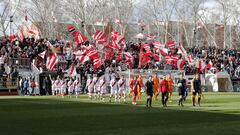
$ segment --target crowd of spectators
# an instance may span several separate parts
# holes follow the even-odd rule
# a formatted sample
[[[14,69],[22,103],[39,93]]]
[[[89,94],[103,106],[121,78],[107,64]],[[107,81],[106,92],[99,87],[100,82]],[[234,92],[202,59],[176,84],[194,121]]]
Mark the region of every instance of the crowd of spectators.
[[[27,64],[31,64],[32,61],[35,61],[37,67],[42,70],[46,70],[46,62],[47,56],[43,59],[39,58],[38,54],[46,50],[50,49],[47,43],[48,39],[44,39],[36,40],[32,38],[26,38],[22,41],[15,41],[11,42],[8,38],[0,39],[0,77],[4,76],[8,76],[17,70],[13,68],[9,74],[6,74],[4,67],[5,63],[10,66],[21,63],[28,61]],[[85,77],[87,74],[96,73],[112,72],[118,70],[122,71],[128,69],[129,67],[125,61],[124,63],[125,57],[118,58],[117,55],[118,52],[116,52],[111,60],[105,60],[103,65],[99,69],[95,70],[93,67],[93,61],[88,61],[83,64],[80,64],[79,60],[76,60],[73,52],[79,49],[84,45],[85,46],[93,45],[94,47],[98,47],[92,42],[85,42],[85,44],[79,45],[74,45],[72,50],[70,52],[66,52],[65,49],[66,46],[71,46],[70,43],[64,43],[64,41],[56,40],[52,40],[48,41],[54,46],[56,53],[63,58],[60,62],[54,69],[58,72],[63,72],[67,70],[72,63],[75,63],[78,73]],[[193,59],[200,58],[204,60],[205,64],[212,62],[217,71],[227,71],[232,78],[240,78],[236,71],[240,64],[240,53],[238,50],[228,49],[219,49],[215,47],[207,47],[209,48],[201,47],[195,47],[193,48],[186,48],[188,54],[192,55]],[[163,59],[161,62],[157,61],[152,58],[144,67],[139,67],[139,56],[141,43],[128,42],[120,49],[124,52],[129,52],[133,57],[133,64],[131,68],[157,69],[162,70],[175,70],[178,68],[170,64],[166,64],[163,57]],[[197,71],[196,66],[190,65],[186,60],[184,68],[187,74],[192,74]],[[154,48],[152,43],[150,43],[150,47],[152,52],[156,53],[156,50],[152,49]],[[169,53],[177,54],[178,50],[176,49]],[[180,53],[179,58],[183,57]],[[12,61],[17,59],[19,62]],[[101,55],[105,54],[98,54]]]

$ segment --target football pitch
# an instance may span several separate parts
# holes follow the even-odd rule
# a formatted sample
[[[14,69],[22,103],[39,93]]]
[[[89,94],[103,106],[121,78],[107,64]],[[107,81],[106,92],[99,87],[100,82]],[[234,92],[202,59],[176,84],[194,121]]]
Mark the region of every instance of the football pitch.
[[[181,134],[188,135],[223,135],[227,134],[232,135],[240,135],[240,93],[204,93],[204,99],[201,107],[192,107],[190,96],[188,97],[184,107],[178,107],[177,102],[178,97],[176,92],[170,104],[169,102],[167,108],[162,108],[160,100],[157,101],[153,100],[153,108],[145,108],[145,95],[143,95],[143,99],[136,106],[130,105],[131,101],[129,98],[127,104],[103,102],[88,99],[86,95],[82,95],[78,99],[74,98],[66,98],[48,96],[24,97],[17,96],[7,97],[0,97],[0,135],[154,135],[158,134],[171,135],[177,135]]]

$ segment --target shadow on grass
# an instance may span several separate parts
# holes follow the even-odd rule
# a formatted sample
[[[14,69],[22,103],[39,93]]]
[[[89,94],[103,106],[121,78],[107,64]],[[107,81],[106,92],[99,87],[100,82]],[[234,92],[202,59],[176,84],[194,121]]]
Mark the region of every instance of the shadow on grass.
[[[38,97],[34,98],[25,97],[21,98],[12,98],[0,99],[0,131],[1,135],[69,135],[100,134],[109,135],[113,134],[117,135],[120,134],[139,135],[150,134],[154,135],[159,134],[204,134],[218,134],[239,134],[240,130],[240,115],[226,114],[217,111],[215,112],[209,112],[205,111],[200,108],[193,108],[188,106],[183,108],[172,106],[168,108],[157,107],[151,108],[145,108],[142,101],[142,104],[135,106],[129,104],[99,103],[95,101],[90,102],[85,98],[81,100],[71,99],[66,99],[46,97]],[[205,105],[209,107],[217,107],[213,105]]]

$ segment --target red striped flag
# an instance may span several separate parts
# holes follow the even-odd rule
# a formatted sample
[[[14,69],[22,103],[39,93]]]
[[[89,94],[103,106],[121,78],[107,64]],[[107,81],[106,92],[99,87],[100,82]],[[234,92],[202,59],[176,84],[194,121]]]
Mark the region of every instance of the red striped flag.
[[[46,64],[47,68],[47,69],[52,70],[54,67],[58,62],[58,61],[56,53],[51,52],[48,57],[47,60],[47,66]]]
[[[193,62],[192,55],[188,55],[187,58],[189,64],[193,64]]]
[[[166,42],[166,44],[171,51],[175,49],[175,46],[176,42],[174,41],[170,41]]]
[[[93,60],[93,68],[96,69],[100,68],[102,65],[103,64],[101,59],[99,58],[97,58]]]
[[[42,52],[37,55],[43,59],[45,58],[46,50]]]
[[[75,42],[79,44],[83,43],[83,42],[87,41],[87,38],[82,34],[78,32],[75,36],[74,39]]]
[[[106,39],[107,38],[107,34],[99,30],[98,30],[94,33],[93,37],[95,40],[99,40]]]
[[[78,75],[77,74],[75,64],[70,65],[72,66],[67,70],[67,72],[70,78],[71,77]]]
[[[182,44],[180,44],[178,52],[184,55],[184,54],[188,54],[187,53],[185,49]]]

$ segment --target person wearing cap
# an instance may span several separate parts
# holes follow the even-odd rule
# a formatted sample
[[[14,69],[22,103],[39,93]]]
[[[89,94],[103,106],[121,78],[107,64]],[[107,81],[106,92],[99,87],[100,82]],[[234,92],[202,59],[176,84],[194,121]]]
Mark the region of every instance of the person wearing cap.
[[[147,97],[146,106],[147,107],[152,107],[152,101],[154,84],[152,77],[153,76],[149,76],[149,78],[145,84]]]
[[[169,86],[168,88],[168,83],[166,79],[166,76],[164,76],[163,79],[160,84],[160,90],[162,94],[162,103],[163,107],[167,107],[168,95],[168,90]]]

